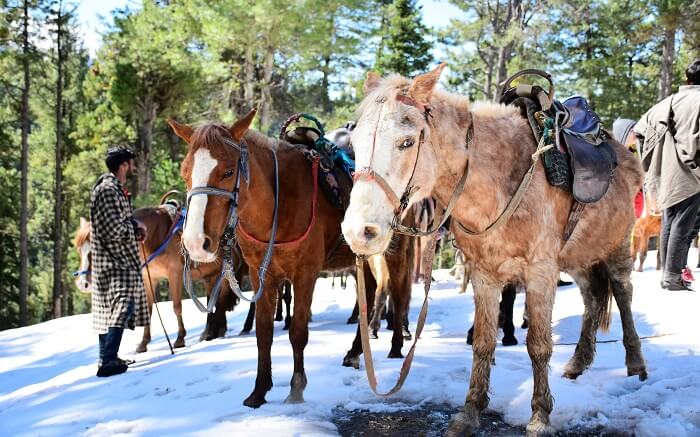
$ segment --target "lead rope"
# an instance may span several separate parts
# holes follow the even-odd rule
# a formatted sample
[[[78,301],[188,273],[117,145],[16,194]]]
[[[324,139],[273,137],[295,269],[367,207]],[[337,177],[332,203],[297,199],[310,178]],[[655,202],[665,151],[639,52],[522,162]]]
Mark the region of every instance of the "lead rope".
[[[357,278],[357,291],[358,305],[360,309],[360,332],[366,372],[370,387],[376,395],[384,397],[394,394],[401,389],[410,371],[417,343],[422,332],[427,317],[428,305],[428,297],[432,279],[430,274],[427,274],[424,280],[424,300],[422,305],[414,334],[414,339],[410,349],[402,364],[398,380],[392,388],[386,393],[377,392],[377,380],[373,360],[369,336],[367,307],[364,277],[364,268],[365,256],[356,256]],[[423,253],[422,268],[428,272],[432,271],[432,267],[437,238],[437,234],[432,234],[428,244]]]

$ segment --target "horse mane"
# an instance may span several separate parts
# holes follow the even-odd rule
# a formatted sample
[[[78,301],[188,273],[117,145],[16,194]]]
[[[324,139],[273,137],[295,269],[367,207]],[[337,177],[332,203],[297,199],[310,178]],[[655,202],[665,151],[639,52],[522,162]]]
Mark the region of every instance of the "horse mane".
[[[190,140],[190,145],[192,152],[196,152],[200,148],[208,148],[216,158],[226,158],[228,148],[222,148],[226,141],[233,141],[229,128],[221,123],[215,122],[206,122],[195,129]],[[246,144],[264,148],[275,149],[278,147],[278,141],[250,128],[244,135],[244,140]]]
[[[76,232],[74,240],[74,247],[79,249],[88,240],[90,236],[91,226],[80,226]]]

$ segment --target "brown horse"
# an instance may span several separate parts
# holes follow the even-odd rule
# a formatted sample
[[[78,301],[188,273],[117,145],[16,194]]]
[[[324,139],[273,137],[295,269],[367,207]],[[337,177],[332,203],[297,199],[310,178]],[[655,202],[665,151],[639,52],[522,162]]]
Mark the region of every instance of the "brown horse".
[[[532,363],[534,382],[531,419],[527,427],[527,435],[544,435],[552,432],[549,418],[553,405],[548,379],[549,362],[552,352],[552,308],[559,271],[566,271],[577,281],[585,304],[581,335],[573,357],[567,365],[564,376],[576,379],[592,362],[595,351],[595,334],[598,327],[606,327],[609,322],[611,293],[615,298],[622,318],[627,373],[645,380],[647,373],[631,310],[632,286],[630,279],[629,235],[634,221],[633,198],[641,186],[642,174],[639,161],[620,144],[613,141],[618,161],[609,189],[600,201],[586,206],[569,240],[565,241],[564,232],[574,200],[571,193],[549,185],[542,166],[535,167],[532,180],[519,205],[510,218],[488,232],[481,232],[494,223],[504,210],[533,162],[537,164],[536,144],[527,120],[514,108],[488,102],[471,106],[467,98],[435,89],[444,64],[412,80],[395,75],[382,79],[371,73],[365,83],[366,95],[358,110],[358,122],[352,136],[360,178],[353,187],[350,204],[342,225],[344,235],[354,252],[364,255],[380,254],[386,249],[392,237],[392,225],[397,197],[413,186],[412,201],[432,196],[443,206],[447,204],[460,179],[466,174],[464,189],[458,192],[451,220],[461,225],[455,234],[456,242],[471,265],[476,310],[471,381],[464,409],[453,418],[447,435],[464,435],[477,432],[480,412],[488,405],[490,365],[495,349],[500,295],[505,284],[518,284],[525,287],[529,319],[527,347]]]
[[[232,193],[239,180],[237,241],[249,266],[252,283],[256,290],[260,285],[259,268],[263,261],[271,234],[275,204],[275,168],[279,179],[279,210],[274,252],[264,283],[263,293],[256,306],[256,331],[258,350],[258,366],[255,388],[243,405],[256,408],[265,403],[265,394],[272,388],[271,355],[275,291],[283,281],[288,280],[294,285],[294,311],[289,335],[294,357],[294,369],[288,403],[302,402],[307,379],[304,369],[304,349],[308,340],[308,324],[314,285],[320,272],[346,270],[354,266],[354,256],[342,239],[340,227],[342,212],[333,206],[324,195],[316,192],[313,168],[302,147],[269,138],[248,128],[256,113],[252,112],[229,128],[210,122],[197,128],[169,121],[175,132],[189,144],[188,153],[182,164],[181,173],[189,190],[196,188],[209,190],[213,188]],[[215,259],[220,239],[228,221],[230,199],[223,197],[208,195],[191,196],[183,239],[184,245],[194,261],[209,262]],[[407,239],[401,237],[395,244],[397,253],[386,258],[391,271],[390,286],[398,318],[406,305],[411,287],[407,262],[411,262]],[[359,328],[352,347],[344,359],[344,365],[359,366],[360,347]],[[401,357],[402,333],[400,324],[395,324],[390,357]],[[374,281],[367,268],[368,300],[372,301]],[[246,163],[243,175],[239,174],[243,155]]]
[[[631,256],[634,264],[639,256],[639,266],[637,269],[638,272],[642,272],[644,263],[648,250],[649,239],[652,237],[659,237],[661,225],[661,216],[649,214],[636,220],[632,232]],[[661,270],[660,255],[660,250],[657,250],[657,270]]]
[[[150,314],[153,302],[154,292],[151,286],[156,284],[158,280],[167,279],[171,299],[178,324],[178,336],[173,345],[176,348],[184,347],[186,331],[182,317],[182,273],[184,264],[181,250],[180,233],[174,235],[163,252],[149,263],[149,269],[142,272]],[[145,256],[150,257],[166,239],[173,225],[173,218],[166,206],[141,208],[134,210],[134,217],[145,224],[149,234],[144,242]],[[74,245],[80,257],[80,271],[84,273],[76,277],[76,285],[80,291],[91,292],[90,258],[90,222],[81,217],[80,226],[76,234]],[[226,331],[226,310],[232,310],[235,303],[234,296],[228,288],[227,284],[223,284],[214,314],[208,314],[206,327],[200,338],[208,340],[219,337],[223,337]],[[199,264],[192,271],[193,279],[203,279],[208,297],[222,268],[217,263]],[[136,349],[137,353],[145,352],[151,339],[150,324],[144,327],[143,339]],[[242,262],[238,274],[241,280],[247,273],[247,265]],[[150,281],[148,276],[150,270]]]

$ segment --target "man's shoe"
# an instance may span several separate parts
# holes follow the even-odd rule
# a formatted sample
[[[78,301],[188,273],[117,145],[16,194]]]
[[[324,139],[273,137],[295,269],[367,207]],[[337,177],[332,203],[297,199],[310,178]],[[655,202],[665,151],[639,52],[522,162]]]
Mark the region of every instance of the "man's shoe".
[[[96,375],[99,377],[107,377],[120,374],[126,372],[128,366],[125,362],[118,358],[105,362],[99,366]]]

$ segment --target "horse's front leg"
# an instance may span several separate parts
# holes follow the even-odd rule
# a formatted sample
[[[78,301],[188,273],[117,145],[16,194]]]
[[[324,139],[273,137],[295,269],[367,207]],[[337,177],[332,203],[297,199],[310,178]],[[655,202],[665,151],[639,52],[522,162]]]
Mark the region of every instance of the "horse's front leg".
[[[455,437],[467,435],[471,435],[479,429],[479,415],[488,405],[489,401],[488,392],[490,380],[491,363],[496,345],[496,340],[498,325],[499,299],[504,285],[492,282],[477,272],[473,272],[472,280],[474,290],[475,310],[473,353],[473,360],[469,391],[463,410],[453,417],[446,435]]]
[[[146,294],[148,308],[149,310],[149,324],[144,327],[144,329],[141,343],[136,347],[136,353],[142,353],[147,351],[147,347],[151,340],[150,322],[152,318],[153,308],[154,300],[153,302],[154,291],[151,285],[151,281],[148,280],[148,277],[145,277],[143,281]]]
[[[290,385],[290,393],[284,402],[288,403],[299,403],[304,402],[303,393],[307,383],[307,379],[304,368],[304,350],[308,342],[308,326],[312,300],[317,274],[316,269],[312,269],[305,266],[304,271],[299,273],[295,278],[294,283],[295,292],[294,299],[294,313],[289,331],[289,337],[293,348],[294,366],[294,370]]]
[[[258,352],[258,367],[254,391],[243,401],[244,405],[253,408],[259,407],[266,402],[265,395],[273,387],[271,372],[271,349],[273,338],[275,304],[276,300],[276,293],[279,286],[280,282],[277,278],[270,277],[266,280],[262,297],[256,303],[255,317],[256,329],[256,336]],[[257,274],[257,270],[251,272],[251,283],[256,290],[259,285],[259,280]]]
[[[526,436],[540,436],[553,434],[549,417],[553,407],[553,400],[548,381],[548,370],[553,348],[551,323],[554,298],[559,271],[555,265],[552,269],[542,268],[533,268],[526,277],[527,285],[526,299],[529,311],[529,328],[527,336],[527,349],[532,363],[534,387],[531,404],[532,416],[526,428]]]

